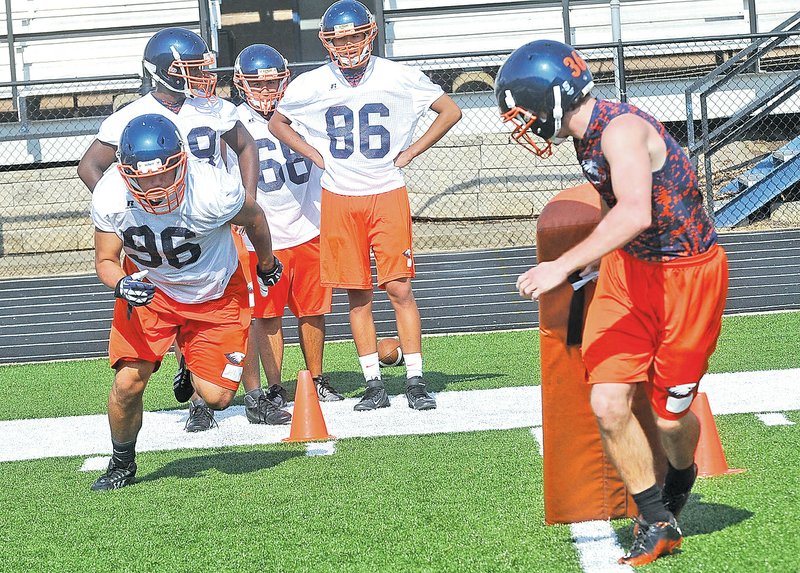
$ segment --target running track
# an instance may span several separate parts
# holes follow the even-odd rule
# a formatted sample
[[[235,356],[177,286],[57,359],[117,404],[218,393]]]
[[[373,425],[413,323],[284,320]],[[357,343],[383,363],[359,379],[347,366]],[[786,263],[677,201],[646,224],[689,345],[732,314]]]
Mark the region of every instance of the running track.
[[[114,295],[92,274],[37,278],[0,280],[0,364],[106,356]],[[518,296],[514,288],[515,278],[535,261],[535,248],[529,246],[475,251],[429,253],[417,254],[417,277],[414,281],[414,289],[422,317],[423,334],[438,334],[533,328],[538,325],[537,305]],[[731,280],[726,314],[783,310],[800,310],[800,229],[751,233],[729,233],[721,235],[720,241],[729,254]],[[336,291],[332,313],[328,316],[327,337],[330,341],[350,338],[345,292]],[[377,292],[374,313],[379,336],[393,335],[395,331],[393,312],[384,292]],[[285,322],[286,342],[297,342],[296,322],[290,315]]]

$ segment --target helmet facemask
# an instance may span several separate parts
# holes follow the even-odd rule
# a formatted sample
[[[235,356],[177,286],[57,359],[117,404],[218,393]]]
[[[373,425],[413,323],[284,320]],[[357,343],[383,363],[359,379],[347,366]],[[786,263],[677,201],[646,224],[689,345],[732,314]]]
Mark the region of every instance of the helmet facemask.
[[[374,18],[370,17],[370,21],[365,25],[355,26],[351,23],[337,25],[331,30],[320,30],[319,36],[331,59],[340,69],[351,69],[361,67],[368,61],[372,51],[372,44],[377,35],[377,27]],[[356,34],[364,34],[364,39],[354,42],[349,42],[340,46],[336,46],[333,41],[336,38],[355,35]]]
[[[175,58],[168,70],[167,75],[183,79],[184,85],[183,93],[188,97],[194,97],[206,99],[213,97],[217,81],[217,75],[206,70],[216,62],[213,54],[209,52],[203,54],[202,59],[190,60],[183,60],[180,55],[173,46],[172,51]]]
[[[552,143],[559,144],[563,139],[556,142],[550,141],[561,127],[561,118],[563,114],[560,104],[560,92],[558,86],[554,86],[554,91],[559,91],[557,98],[559,106],[554,107],[552,114],[542,111],[537,113],[517,105],[510,90],[506,90],[504,98],[508,111],[501,114],[501,119],[504,123],[512,122],[515,126],[511,134],[513,140],[529,151],[542,158],[549,158],[552,154]],[[533,137],[534,134],[544,140],[544,145],[540,145]]]
[[[239,70],[234,70],[233,82],[249,106],[265,116],[273,111],[285,93],[290,73],[288,69],[280,70],[276,68],[260,69],[255,74],[246,74]]]
[[[181,203],[185,194],[186,180],[187,152],[181,151],[169,157],[164,162],[159,158],[137,162],[135,166],[118,163],[117,167],[122,176],[129,191],[146,212],[157,215],[164,214],[174,211]],[[143,189],[142,184],[143,180],[154,176],[174,172],[174,181],[171,185]]]

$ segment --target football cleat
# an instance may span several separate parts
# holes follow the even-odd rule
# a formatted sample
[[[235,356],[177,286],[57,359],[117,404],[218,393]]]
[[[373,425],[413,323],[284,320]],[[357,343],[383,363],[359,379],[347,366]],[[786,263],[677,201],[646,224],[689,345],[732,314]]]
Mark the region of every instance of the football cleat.
[[[191,433],[206,431],[217,426],[213,411],[204,403],[203,404],[191,405],[189,411],[189,415],[184,430]]]
[[[618,563],[624,565],[639,566],[648,564],[662,556],[672,554],[682,543],[683,535],[674,518],[672,518],[667,522],[658,522],[649,524],[640,517],[635,519],[635,525],[634,529],[635,537],[631,550],[624,556],[618,559]]]
[[[417,376],[408,379],[405,388],[405,394],[410,408],[421,411],[426,410],[431,410],[436,408],[436,400],[431,395],[427,393],[425,384],[422,377]]]
[[[319,400],[325,402],[336,401],[340,401],[344,399],[343,395],[338,392],[330,383],[330,379],[324,375],[320,375],[314,378],[314,380]]]
[[[181,403],[188,402],[194,392],[194,389],[191,382],[191,373],[186,366],[185,358],[181,356],[180,364],[173,378],[173,390],[176,400]]]
[[[255,424],[280,425],[290,422],[292,418],[291,413],[281,409],[271,400],[268,394],[263,393],[255,399],[248,395],[245,395],[245,410],[246,416],[249,422]]]
[[[687,491],[678,493],[670,492],[665,485],[665,486],[662,492],[662,501],[667,509],[675,516],[676,520],[690,497],[691,485]],[[698,471],[697,465],[693,463],[693,470],[694,476],[692,480],[692,486],[696,479]]]
[[[384,387],[382,380],[378,379],[367,380],[365,393],[362,398],[354,407],[354,411],[366,411],[375,410],[379,408],[389,407],[390,403],[388,395]]]
[[[113,460],[109,462],[108,470],[94,482],[91,487],[91,491],[107,491],[121,488],[133,482],[137,468],[136,463],[132,462],[126,467],[115,466]]]
[[[288,395],[286,390],[281,384],[273,384],[268,389],[266,393],[267,398],[278,408],[284,408],[288,403]]]

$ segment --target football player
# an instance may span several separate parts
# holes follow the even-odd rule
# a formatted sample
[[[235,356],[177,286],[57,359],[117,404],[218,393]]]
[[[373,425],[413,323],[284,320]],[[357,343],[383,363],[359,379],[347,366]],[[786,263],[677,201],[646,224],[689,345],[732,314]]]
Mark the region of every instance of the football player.
[[[115,112],[102,123],[97,137],[83,156],[78,167],[79,175],[91,192],[114,159],[122,129],[133,118],[142,114],[155,113],[163,115],[179,127],[190,160],[206,162],[215,167],[225,169],[222,150],[224,144],[238,156],[242,181],[246,190],[255,197],[259,174],[257,146],[238,118],[235,105],[214,95],[217,77],[206,69],[215,62],[203,38],[188,29],[173,27],[157,31],[147,43],[144,52],[143,63],[155,86],[154,90]],[[180,367],[174,378],[175,398],[184,403],[191,398],[191,405],[186,426],[186,431],[203,431],[213,426],[213,413],[197,395],[193,395],[189,374],[181,357],[176,353]],[[245,273],[250,283],[249,267]]]
[[[420,316],[410,283],[415,274],[412,243],[410,205],[401,169],[434,144],[462,117],[458,105],[419,70],[371,55],[377,31],[374,16],[357,0],[341,0],[330,6],[322,16],[319,37],[331,56],[331,63],[298,76],[288,87],[268,125],[279,140],[311,160],[322,171],[322,209],[320,247],[322,285],[347,289],[352,333],[366,383],[366,391],[355,410],[373,410],[391,405],[380,375],[375,325],[372,314],[373,287],[370,270],[370,250],[375,254],[378,287],[385,289],[394,310],[407,371],[405,391],[409,407],[419,410],[435,409],[436,401],[426,390],[422,365]],[[412,144],[416,123],[429,109],[438,114],[428,129]]]
[[[109,344],[110,364],[116,373],[108,402],[113,454],[107,470],[91,487],[96,491],[115,489],[129,484],[136,474],[135,445],[142,422],[142,396],[150,375],[157,370],[174,340],[180,348],[192,375],[193,386],[209,407],[220,410],[228,406],[237,392],[246,354],[251,313],[244,276],[230,229],[232,224],[245,227],[257,255],[256,273],[259,286],[264,291],[278,282],[283,267],[273,253],[267,220],[252,196],[245,192],[239,180],[206,163],[188,161],[183,139],[176,125],[160,114],[148,114],[132,119],[124,128],[119,139],[117,168],[108,170],[98,183],[92,198],[92,218],[95,225],[96,272],[101,281],[115,291],[116,300]],[[264,401],[261,406],[275,411],[273,403]]]
[[[702,201],[695,173],[685,152],[659,121],[630,104],[597,99],[592,96],[593,78],[588,66],[577,50],[559,42],[540,39],[514,50],[497,74],[495,92],[502,119],[513,124],[512,138],[542,158],[550,155],[551,146],[572,137],[579,162],[586,176],[610,209],[588,237],[554,261],[541,263],[525,272],[516,280],[520,295],[534,300],[562,283],[577,269],[588,275],[594,262],[602,258],[596,292],[586,320],[582,351],[591,386],[591,401],[605,449],[637,504],[640,515],[635,526],[633,547],[619,562],[631,565],[647,564],[679,547],[683,536],[676,520],[688,498],[697,473],[694,457],[700,426],[690,407],[719,336],[728,283],[727,260]],[[643,430],[630,406],[638,383],[645,384],[669,465],[663,490],[656,484],[652,451]]]
[[[268,216],[274,251],[284,265],[282,279],[270,290],[267,298],[254,291],[254,319],[251,329],[250,346],[243,376],[247,417],[253,423],[269,423],[260,417],[261,411],[255,407],[258,400],[271,399],[280,405],[286,402],[286,390],[280,385],[284,346],[282,319],[286,305],[298,319],[299,338],[306,365],[315,382],[320,401],[335,401],[344,399],[322,374],[325,327],[325,316],[331,309],[332,288],[321,286],[319,265],[320,171],[311,161],[293,151],[270,133],[267,123],[287,87],[290,73],[286,61],[278,51],[266,44],[255,44],[243,49],[235,60],[233,81],[244,101],[238,107],[239,119],[255,139],[260,155],[261,171],[259,176],[257,201]],[[270,386],[266,396],[260,385],[259,355]],[[255,265],[258,258],[245,234],[245,241],[251,257],[251,265]]]

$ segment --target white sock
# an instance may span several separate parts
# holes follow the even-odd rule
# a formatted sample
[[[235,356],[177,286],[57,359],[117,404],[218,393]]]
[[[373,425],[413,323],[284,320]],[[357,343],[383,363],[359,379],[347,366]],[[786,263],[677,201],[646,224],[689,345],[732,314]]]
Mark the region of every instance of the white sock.
[[[412,354],[405,354],[404,357],[407,373],[407,378],[418,377],[422,376],[423,359],[421,353],[414,353]]]
[[[377,352],[363,356],[359,356],[359,360],[365,380],[368,381],[374,379],[380,380],[381,378],[378,353]]]

